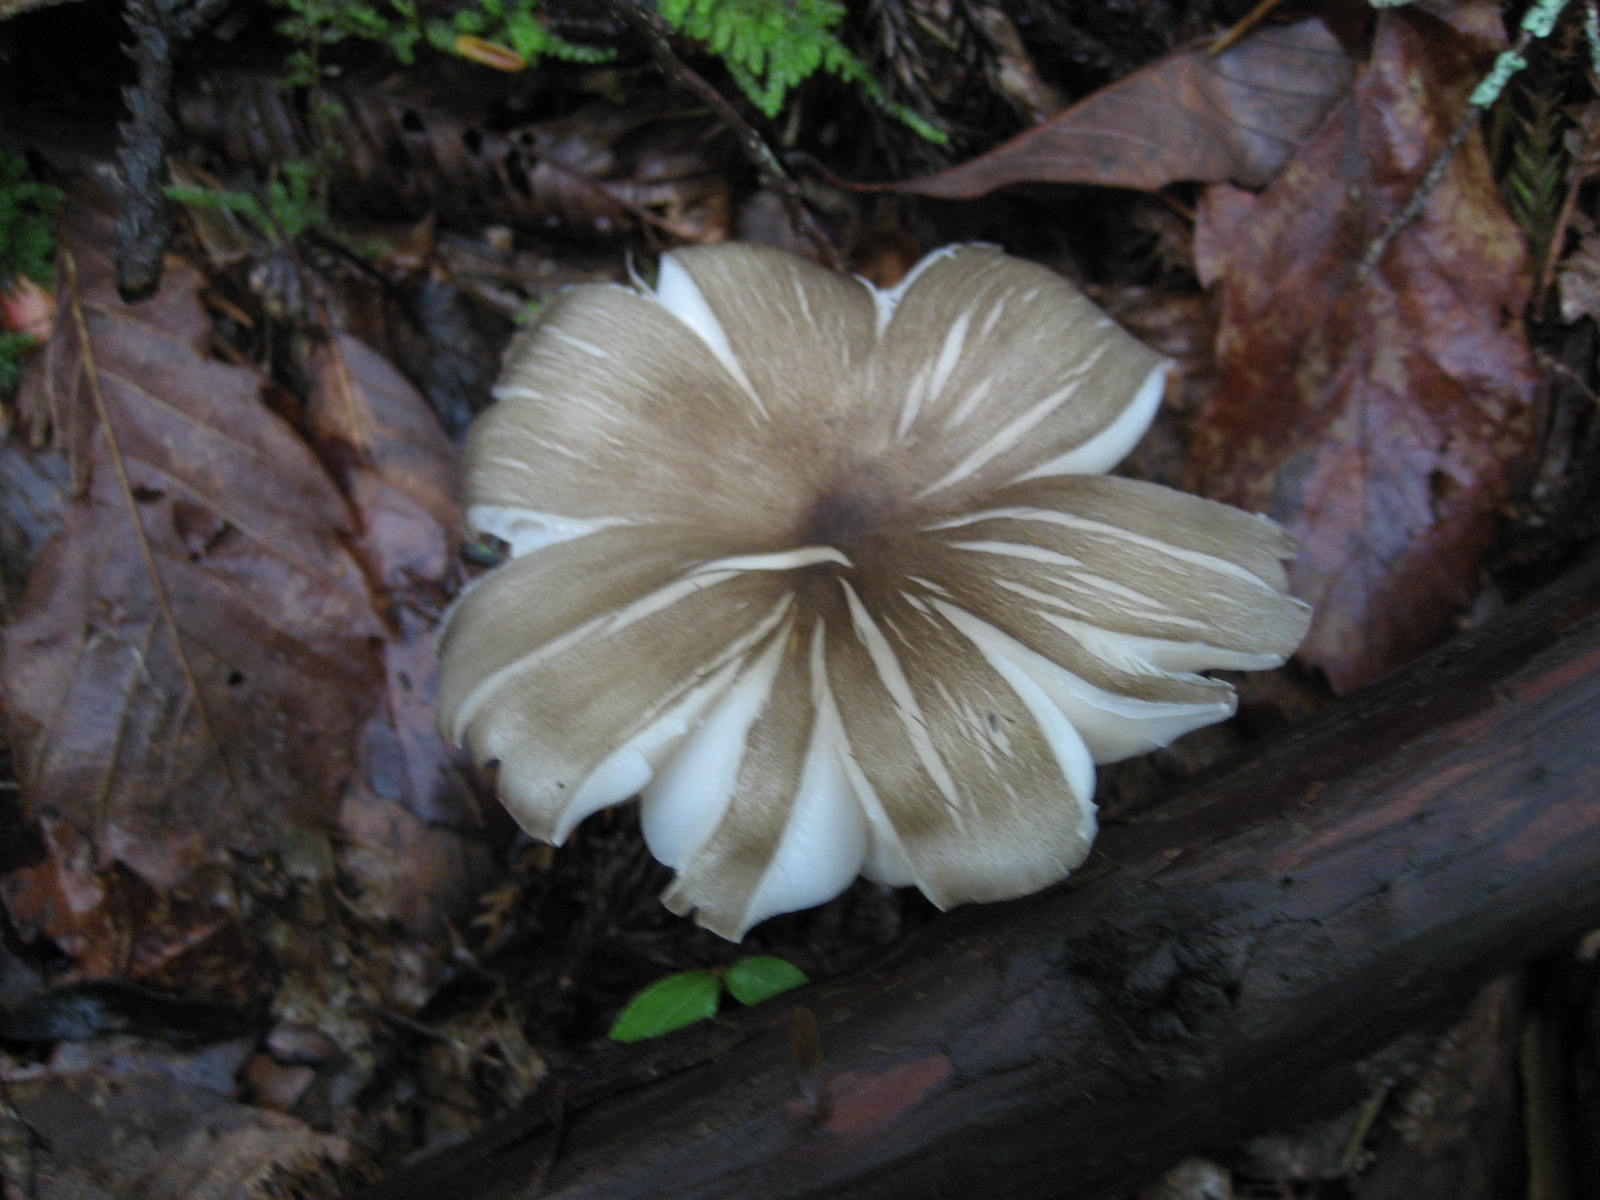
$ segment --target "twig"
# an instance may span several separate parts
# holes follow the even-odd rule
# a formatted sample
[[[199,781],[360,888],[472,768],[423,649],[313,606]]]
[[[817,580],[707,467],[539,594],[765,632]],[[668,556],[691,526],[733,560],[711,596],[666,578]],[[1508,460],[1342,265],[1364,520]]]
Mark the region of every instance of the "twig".
[[[1281,4],[1283,0],[1260,0],[1257,4],[1231,27],[1218,36],[1207,49],[1207,58],[1215,58],[1244,38],[1248,34],[1266,17]]]
[[[1496,59],[1489,72],[1470,95],[1466,111],[1412,192],[1406,204],[1383,228],[1368,246],[1358,263],[1352,281],[1359,285],[1374,271],[1397,236],[1419,216],[1441,181],[1450,161],[1484,111],[1497,100],[1511,77],[1527,65],[1526,52],[1533,41],[1547,37],[1569,0],[1538,0],[1524,15],[1516,41]],[[1393,0],[1368,0],[1375,7],[1397,6]]]
[[[551,1094],[544,1099],[549,1128],[549,1147],[536,1164],[528,1179],[525,1196],[536,1197],[542,1194],[549,1175],[561,1151],[565,1127],[566,1103],[566,1086],[564,1080],[558,1079],[554,1081]]]
[[[177,58],[183,44],[223,9],[228,0],[127,0],[125,15],[134,40],[127,50],[137,69],[137,81],[127,92],[129,115],[119,128],[118,158],[120,194],[116,258],[118,290],[125,302],[148,298],[160,285],[163,257],[172,232],[172,218],[164,187],[166,179],[165,150],[176,128],[170,104]]]

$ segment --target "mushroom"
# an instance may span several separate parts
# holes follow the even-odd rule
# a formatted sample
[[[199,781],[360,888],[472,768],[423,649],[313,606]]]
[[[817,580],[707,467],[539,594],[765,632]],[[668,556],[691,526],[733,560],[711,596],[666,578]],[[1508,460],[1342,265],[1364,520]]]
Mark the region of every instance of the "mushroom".
[[[451,612],[443,638],[440,707],[443,732],[497,768],[502,799],[532,836],[559,843],[596,810],[640,796],[646,844],[676,874],[663,902],[731,940],[765,918],[828,901],[860,874],[889,885],[916,885],[939,907],[1017,897],[1058,881],[1085,858],[1095,831],[1095,765],[1146,751],[1233,713],[1234,689],[1200,671],[1278,666],[1304,636],[1310,609],[1285,593],[1294,540],[1270,519],[1146,483],[1104,475],[1141,437],[1160,403],[1169,367],[1053,272],[985,245],[952,246],[926,256],[899,286],[885,291],[766,246],[725,244],[675,250],[663,258],[655,288],[586,284],[560,295],[511,346],[492,406],[473,427],[467,449],[468,524],[505,542],[510,559],[469,588]]]

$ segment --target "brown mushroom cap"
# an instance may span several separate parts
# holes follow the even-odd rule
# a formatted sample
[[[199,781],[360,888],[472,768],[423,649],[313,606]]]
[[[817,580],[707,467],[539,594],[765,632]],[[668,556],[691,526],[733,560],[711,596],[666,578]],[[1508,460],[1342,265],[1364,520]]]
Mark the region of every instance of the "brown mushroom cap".
[[[720,244],[669,253],[654,291],[591,284],[560,296],[511,347],[493,406],[474,427],[467,451],[469,521],[509,543],[513,557],[460,599],[444,635],[440,713],[445,734],[498,764],[503,799],[532,835],[559,842],[588,814],[642,792],[645,835],[657,857],[678,871],[666,903],[730,938],[770,915],[822,902],[863,872],[886,883],[915,883],[939,905],[1019,896],[1060,879],[1085,857],[1093,832],[1093,764],[1144,751],[1233,712],[1233,689],[1199,671],[1276,666],[1299,644],[1310,611],[1284,592],[1293,539],[1269,520],[1149,484],[1103,476],[1142,435],[1159,402],[1168,366],[1051,271],[980,245],[930,254],[898,288],[883,292],[768,247]]]

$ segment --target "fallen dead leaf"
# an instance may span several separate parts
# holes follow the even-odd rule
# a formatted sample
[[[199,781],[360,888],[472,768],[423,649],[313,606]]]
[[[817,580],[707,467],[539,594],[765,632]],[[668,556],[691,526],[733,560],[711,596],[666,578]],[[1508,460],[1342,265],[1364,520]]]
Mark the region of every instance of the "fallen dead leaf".
[[[29,452],[8,438],[0,440],[0,618],[8,619],[25,590],[27,579],[37,555],[60,529],[66,506],[66,462],[59,453]]]
[[[0,682],[23,802],[42,848],[0,880],[0,900],[25,942],[56,946],[72,963],[57,978],[132,980],[182,996],[205,996],[329,1036],[329,1059],[369,1072],[375,1012],[411,1012],[423,1002],[449,949],[448,926],[470,913],[492,854],[490,829],[433,728],[431,684],[436,616],[458,584],[455,452],[415,389],[372,352],[347,339],[328,343],[303,413],[258,371],[210,357],[211,322],[197,299],[202,277],[174,256],[158,296],[136,307],[120,302],[105,249],[113,244],[111,206],[85,186],[63,213],[61,319],[18,401],[24,432],[65,452],[68,502],[6,627]],[[329,1120],[359,1123],[361,1112],[339,1110]]]
[[[16,1179],[17,1193],[41,1200],[124,1200],[129,1196],[222,1200],[289,1195],[331,1198],[368,1176],[365,1163],[345,1139],[315,1131],[299,1121],[264,1109],[250,1107],[159,1069],[109,1073],[98,1063],[79,1070],[46,1068],[2,1078],[9,1101],[35,1141],[31,1180]]]
[[[975,159],[930,176],[875,187],[946,199],[970,199],[1009,185],[1025,183],[1072,183],[1155,190],[1177,181],[1231,181],[1246,188],[1266,185],[1347,90],[1354,67],[1336,37],[1319,18],[1264,28],[1214,58],[1208,52],[1209,40],[1185,47],[1099,91],[1051,119]]]
[[[358,547],[381,586],[391,591],[430,590],[441,600],[458,585],[457,537],[461,519],[457,496],[458,457],[424,398],[388,361],[349,334],[337,334],[315,350],[310,361],[312,381],[307,415],[318,447],[351,502],[360,525]]]
[[[5,637],[0,679],[25,802],[32,813],[50,811],[75,824],[104,855],[128,859],[157,888],[181,885],[202,862],[224,860],[232,847],[266,854],[292,825],[330,828],[379,677],[375,647],[382,633],[366,578],[348,545],[353,529],[346,501],[293,428],[266,406],[260,374],[207,357],[209,320],[196,299],[199,276],[181,265],[155,299],[134,308],[117,299],[108,248],[114,244],[111,212],[78,193],[65,211],[60,235],[67,276],[60,318],[40,369],[29,373],[18,407],[34,429],[51,428],[73,464],[78,493],[59,536],[45,549]]]
[[[182,890],[159,889],[122,861],[97,862],[96,848],[72,822],[48,813],[37,822],[46,855],[39,864],[18,868],[0,880],[0,893],[12,928],[26,945],[52,943],[73,961],[77,978],[132,981],[192,996],[202,996],[252,1012],[260,1010],[274,971],[244,925],[232,883],[219,865],[197,872]]]
[[[1345,690],[1398,665],[1436,640],[1475,591],[1499,515],[1531,450],[1534,377],[1522,321],[1530,285],[1525,244],[1502,206],[1476,134],[1456,153],[1421,217],[1399,234],[1374,272],[1356,280],[1354,265],[1391,216],[1403,207],[1456,121],[1484,64],[1475,44],[1426,12],[1408,9],[1379,16],[1369,65],[1321,130],[1262,196],[1215,186],[1203,198],[1196,241],[1202,280],[1220,280],[1223,312],[1215,393],[1197,425],[1191,460],[1194,485],[1220,499],[1267,512],[1289,526],[1304,542],[1290,575],[1294,592],[1316,606],[1316,620],[1300,654]]]
[[[483,849],[461,835],[499,822],[476,804],[462,760],[437,735],[433,705],[439,616],[462,582],[458,548],[457,455],[421,394],[386,360],[351,335],[338,334],[319,346],[311,356],[308,418],[316,444],[351,503],[358,528],[357,549],[380,597],[389,633],[381,648],[383,706],[372,714],[363,731],[359,769],[341,807],[341,862],[362,885],[358,902],[375,918],[392,917],[417,934],[439,933],[443,922],[471,906],[488,868]]]

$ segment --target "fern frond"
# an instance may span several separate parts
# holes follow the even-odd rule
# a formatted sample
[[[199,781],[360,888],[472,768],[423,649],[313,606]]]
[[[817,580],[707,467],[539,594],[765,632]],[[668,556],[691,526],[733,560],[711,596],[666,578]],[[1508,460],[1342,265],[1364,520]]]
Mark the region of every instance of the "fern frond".
[[[776,117],[793,88],[821,71],[858,87],[868,98],[929,140],[943,143],[946,135],[925,119],[901,105],[891,103],[863,61],[840,38],[838,30],[848,11],[838,0],[660,0],[659,15],[679,33],[699,43],[723,60],[736,84],[765,116]]]
[[[1542,261],[1562,208],[1569,162],[1563,139],[1571,122],[1563,110],[1566,97],[1567,74],[1559,57],[1541,52],[1528,69],[1513,79],[1499,120],[1499,174],[1508,209],[1528,237],[1536,261]]]

